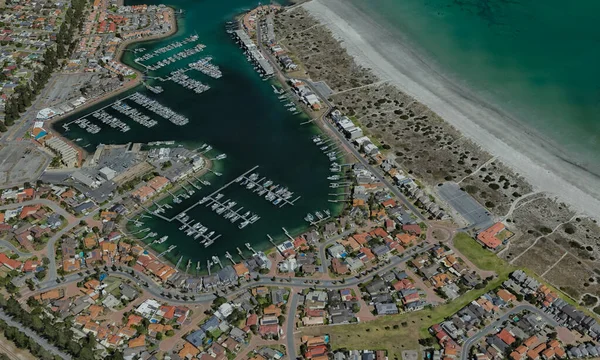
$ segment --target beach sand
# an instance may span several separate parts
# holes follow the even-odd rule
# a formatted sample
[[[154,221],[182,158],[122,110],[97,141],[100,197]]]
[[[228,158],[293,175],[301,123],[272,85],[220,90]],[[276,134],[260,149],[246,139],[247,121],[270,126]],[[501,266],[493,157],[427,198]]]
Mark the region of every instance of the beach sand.
[[[506,109],[481,99],[456,81],[450,79],[435,68],[434,64],[383,24],[375,21],[367,15],[344,0],[313,0],[301,5],[329,29],[358,64],[370,69],[381,79],[388,82],[427,106],[483,149],[495,156],[514,171],[522,176],[538,191],[544,191],[550,196],[555,196],[576,210],[596,219],[600,219],[600,178],[584,169],[569,162],[569,157],[545,139],[526,128]]]

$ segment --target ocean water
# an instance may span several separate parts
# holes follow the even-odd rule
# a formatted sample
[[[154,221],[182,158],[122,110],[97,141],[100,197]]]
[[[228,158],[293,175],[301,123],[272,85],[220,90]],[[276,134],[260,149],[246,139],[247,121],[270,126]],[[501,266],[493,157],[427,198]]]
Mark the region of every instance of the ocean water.
[[[600,1],[588,0],[574,1],[498,0],[347,0],[371,17],[375,18],[421,53],[445,74],[460,84],[472,90],[483,99],[506,110],[517,120],[548,140],[548,144],[566,153],[570,160],[600,176],[600,27],[598,23]]]
[[[304,230],[307,224],[303,219],[308,212],[329,209],[334,213],[340,211],[340,206],[328,201],[334,190],[329,187],[330,162],[310,138],[321,131],[314,125],[300,125],[308,118],[290,113],[273,91],[270,81],[263,81],[226,31],[224,25],[236,15],[255,6],[255,1],[243,0],[220,1],[216,0],[187,0],[168,4],[185,11],[185,16],[179,20],[179,32],[171,38],[132,45],[130,49],[144,46],[148,51],[196,33],[206,48],[202,53],[150,73],[151,76],[163,76],[209,54],[224,74],[221,79],[213,79],[191,70],[188,75],[211,86],[209,91],[198,95],[174,83],[150,80],[150,84],[163,86],[165,92],[155,95],[141,87],[131,91],[140,91],[190,118],[189,125],[180,127],[149,113],[160,124],[148,130],[123,116],[118,117],[133,128],[129,132],[123,133],[111,129],[90,116],[86,117],[103,128],[95,136],[82,131],[74,124],[67,133],[61,126],[115,100],[109,100],[80,114],[76,114],[55,125],[55,129],[71,139],[83,138],[78,144],[89,145],[86,149],[91,152],[99,143],[110,144],[172,140],[196,149],[206,142],[215,149],[208,156],[226,153],[227,159],[214,162],[214,170],[223,174],[219,177],[209,173],[206,177],[213,185],[204,187],[191,198],[165,214],[169,218],[256,165],[259,173],[294,192],[293,198],[301,196],[294,206],[277,207],[237,184],[231,186],[221,192],[240,206],[261,216],[259,221],[241,230],[237,226],[240,221],[233,225],[204,206],[199,206],[186,214],[223,236],[207,249],[197,241],[178,230],[180,223],[175,221],[171,223],[157,218],[143,218],[144,225],[140,228],[130,227],[133,231],[149,227],[160,236],[169,235],[168,242],[152,246],[158,253],[175,244],[176,249],[164,256],[176,263],[183,256],[181,266],[185,267],[188,260],[201,263],[202,270],[206,270],[206,259],[218,254],[224,264],[230,262],[223,256],[226,251],[237,258],[237,246],[249,255],[244,244],[251,243],[255,249],[264,249],[271,246],[267,238],[268,233],[278,242],[286,238],[281,227],[293,234]],[[126,53],[123,60],[133,66],[133,53]],[[146,63],[153,63],[178,51],[173,51]],[[163,3],[164,1],[153,0],[149,3]],[[119,113],[106,109],[115,116]]]

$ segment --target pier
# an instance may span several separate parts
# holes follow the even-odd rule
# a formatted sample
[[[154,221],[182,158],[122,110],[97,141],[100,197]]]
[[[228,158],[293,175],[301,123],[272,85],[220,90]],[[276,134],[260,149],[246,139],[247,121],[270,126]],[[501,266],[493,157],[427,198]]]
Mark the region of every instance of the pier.
[[[324,210],[323,209],[323,213],[321,211],[316,211],[313,217],[313,214],[309,213],[304,219],[312,225],[314,226],[331,218],[331,213],[328,209]],[[329,200],[329,201],[333,202],[337,202],[334,200]],[[343,201],[348,201],[346,200],[340,200]],[[326,214],[324,215],[322,214],[324,213]],[[316,216],[316,221],[315,219]]]
[[[151,230],[150,228],[146,228],[135,232],[132,232],[129,234],[134,235],[145,232]]]
[[[286,188],[279,185],[274,185],[272,181],[268,180],[264,177],[258,180],[258,173],[254,173],[249,176],[243,175],[237,178],[235,181],[240,183],[241,186],[245,186],[249,190],[251,190],[258,195],[265,198],[268,201],[280,207],[287,205],[293,206],[294,204],[301,196],[299,196],[292,200],[288,200],[292,197],[293,193]]]
[[[162,257],[164,254],[168,253],[177,247],[176,245],[170,245],[168,249],[159,254],[157,257],[158,258]]]
[[[236,248],[239,255],[244,261],[245,259],[245,258],[242,251],[238,246],[237,248]]]
[[[292,241],[294,241],[294,239],[284,227],[282,227],[282,231],[283,230],[285,235]]]
[[[181,183],[181,187],[190,195],[194,194],[195,192],[193,190],[189,190],[182,184]]]
[[[260,219],[260,216],[249,211],[243,214],[241,212],[243,207],[238,208],[240,209],[234,210],[233,208],[237,203],[228,199],[221,201],[219,200],[222,198],[222,194],[217,194],[215,197],[211,196],[205,197],[200,201],[206,204],[207,208],[210,205],[212,210],[226,219],[230,220],[231,223],[235,223],[236,221],[241,219],[242,221],[239,226],[240,229],[242,229],[248,225],[254,223]]]
[[[253,249],[249,243],[246,243],[245,245],[249,251],[250,251],[254,254],[257,254],[257,252]]]
[[[103,107],[98,109],[91,113],[89,113],[74,120],[62,125],[64,129],[68,131],[70,125],[79,121],[80,121],[90,115],[101,112],[102,111],[107,108],[112,106],[117,103],[127,99],[133,96],[135,94],[132,94],[119,99]]]
[[[236,263],[233,259],[232,255],[227,251],[226,250],[225,257],[231,261],[233,265],[236,265]]]
[[[196,185],[188,179],[189,180],[186,180],[190,185],[198,190],[201,190],[201,187],[197,185]]]
[[[234,179],[221,187],[205,197],[209,198],[212,197],[231,185],[231,184],[235,182],[235,179]],[[177,215],[170,219],[165,219],[170,222],[171,222],[177,218],[181,213],[185,213],[199,205],[200,205],[200,202],[196,202],[181,212]],[[259,167],[258,165],[257,165],[252,168],[241,175],[242,176],[243,176],[253,171]]]
[[[223,269],[223,266],[219,258],[220,257],[214,256],[212,256],[212,262],[218,265],[219,265],[220,268]]]

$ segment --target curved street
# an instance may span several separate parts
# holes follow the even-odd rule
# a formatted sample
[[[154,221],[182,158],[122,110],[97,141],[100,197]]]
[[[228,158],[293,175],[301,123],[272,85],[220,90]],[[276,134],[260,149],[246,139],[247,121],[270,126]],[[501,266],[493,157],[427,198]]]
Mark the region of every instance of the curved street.
[[[121,270],[114,271],[110,270],[106,272],[110,275],[122,277],[126,278],[140,284],[146,282],[148,286],[142,286],[147,291],[158,299],[171,303],[184,304],[188,304],[193,303],[197,304],[211,302],[215,297],[215,293],[221,293],[227,295],[234,295],[242,292],[252,287],[266,285],[264,286],[282,285],[290,287],[305,288],[311,288],[342,289],[353,286],[371,279],[378,274],[385,272],[410,259],[413,255],[422,253],[431,249],[432,245],[422,247],[417,246],[408,251],[401,257],[395,256],[390,259],[390,261],[376,270],[362,277],[350,277],[343,280],[325,280],[321,281],[313,280],[309,283],[305,278],[285,277],[272,277],[268,279],[261,278],[257,281],[251,281],[242,285],[233,292],[227,292],[223,293],[222,289],[218,289],[213,293],[202,293],[198,294],[194,293],[179,293],[174,289],[167,289],[156,283],[148,276],[133,269],[123,266]],[[64,281],[58,282],[55,280],[47,280],[40,284],[40,288],[34,292],[36,293],[48,291],[65,285],[66,284],[80,281],[86,276],[90,276],[81,271],[82,275],[76,274],[65,276]],[[194,300],[180,300],[163,295],[163,293],[168,293],[181,295],[194,296]],[[130,275],[131,271],[135,275]]]

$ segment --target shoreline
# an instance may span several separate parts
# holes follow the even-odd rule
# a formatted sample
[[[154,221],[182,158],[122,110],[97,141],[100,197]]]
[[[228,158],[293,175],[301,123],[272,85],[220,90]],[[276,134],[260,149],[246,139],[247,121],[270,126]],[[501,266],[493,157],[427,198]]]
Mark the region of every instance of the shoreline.
[[[136,74],[136,78],[128,80],[119,88],[87,102],[74,111],[48,120],[46,122],[49,133],[62,139],[71,145],[83,155],[82,166],[84,161],[90,153],[85,149],[66,137],[54,129],[54,124],[67,118],[82,112],[87,109],[113,97],[115,97],[138,86],[142,83],[143,73],[134,67],[124,63],[122,59],[128,46],[133,44],[162,39],[165,39],[174,35],[178,32],[179,28],[178,26],[174,8],[167,6],[172,13],[171,16],[172,22],[171,27],[171,31],[167,33],[139,39],[132,39],[126,40],[119,44],[116,51],[114,59],[117,62],[133,70]]]
[[[119,224],[120,229],[126,237],[132,240],[149,252],[156,256],[159,254],[152,246],[152,242],[147,244],[139,237],[131,232],[127,227],[129,220],[125,219],[123,223]],[[137,219],[141,214],[145,212],[144,208],[141,206],[148,205],[153,206],[154,201],[157,203],[172,195],[165,190],[160,194],[142,204],[139,204],[136,209],[129,214],[128,219]],[[213,162],[208,158],[203,156],[206,163],[204,168],[193,174],[196,177],[202,177],[209,173],[213,166]],[[182,189],[182,186],[186,180],[186,179],[179,181],[173,185],[173,187],[166,189],[175,194]],[[176,262],[171,261],[165,256],[166,262],[170,264],[175,268]]]
[[[600,180],[598,176],[578,166],[564,156],[550,143],[530,132],[519,122],[502,109],[497,108],[477,97],[468,89],[464,89],[435,69],[432,63],[400,39],[392,36],[390,31],[347,2],[336,0],[314,0],[300,5],[322,24],[326,26],[357,63],[367,68],[382,80],[386,80],[403,92],[427,106],[444,120],[484,150],[495,156],[503,163],[530,183],[536,191],[542,191],[559,198],[573,208],[595,219],[600,218]]]

